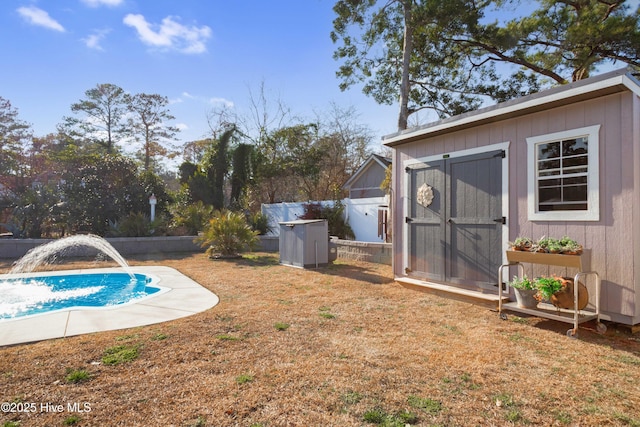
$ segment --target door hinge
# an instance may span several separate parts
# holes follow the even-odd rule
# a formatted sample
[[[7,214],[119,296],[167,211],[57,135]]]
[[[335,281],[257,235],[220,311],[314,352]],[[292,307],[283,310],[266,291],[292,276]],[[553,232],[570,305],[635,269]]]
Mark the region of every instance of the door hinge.
[[[409,223],[413,222],[413,218],[407,217],[405,217],[405,223]]]
[[[505,150],[501,150],[501,151],[495,154],[494,157],[506,158],[506,152]]]
[[[504,215],[503,217],[494,219],[493,221],[497,223],[502,223],[500,224],[506,225],[506,218]]]

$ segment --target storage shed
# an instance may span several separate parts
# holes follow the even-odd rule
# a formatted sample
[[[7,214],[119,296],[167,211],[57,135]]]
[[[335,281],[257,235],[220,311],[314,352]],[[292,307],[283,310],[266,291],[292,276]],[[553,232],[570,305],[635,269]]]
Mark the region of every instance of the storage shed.
[[[630,70],[622,69],[384,137],[384,144],[393,148],[393,216],[394,274],[397,281],[408,286],[497,301],[499,283],[509,277],[498,278],[497,269],[506,262],[507,243],[517,237],[568,236],[583,244],[590,261],[589,269],[597,272],[601,279],[601,318],[629,325],[640,324],[640,223],[640,83]],[[529,274],[574,274],[554,267],[537,266]]]
[[[316,268],[328,265],[329,249],[329,244],[328,225],[327,220],[321,219],[313,219],[311,220],[298,220],[283,222],[280,223],[279,245],[280,259],[280,264],[304,268]]]

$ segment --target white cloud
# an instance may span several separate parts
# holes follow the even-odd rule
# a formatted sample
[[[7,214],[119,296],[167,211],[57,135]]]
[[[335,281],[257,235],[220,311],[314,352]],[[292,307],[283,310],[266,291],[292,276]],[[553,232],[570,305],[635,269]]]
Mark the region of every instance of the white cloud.
[[[89,48],[102,51],[103,49],[101,45],[102,40],[106,37],[110,30],[97,30],[88,36],[82,39],[86,46]]]
[[[189,93],[185,91],[181,95],[181,97],[174,100],[173,99],[173,103],[180,103],[184,102],[184,99],[192,100],[214,106],[223,106],[227,108],[234,108],[235,104],[231,101],[224,98],[217,97],[207,98],[203,96],[195,95]]]
[[[224,98],[209,98],[208,102],[213,105],[221,105],[228,108],[232,108],[234,107],[234,103]]]
[[[206,47],[205,42],[211,35],[211,29],[206,26],[199,27],[193,26],[185,26],[176,21],[170,16],[163,19],[160,25],[148,23],[143,15],[137,14],[127,14],[123,20],[124,24],[136,29],[139,37],[142,42],[148,45],[162,49],[176,50],[183,53],[194,54],[206,52]]]
[[[90,7],[98,7],[104,5],[104,6],[113,7],[118,6],[124,2],[124,0],[81,0],[83,3]]]
[[[37,7],[33,6],[27,7],[21,7],[16,10],[25,20],[31,24],[53,30],[61,32],[65,31],[64,27],[55,20],[49,16],[47,12]]]

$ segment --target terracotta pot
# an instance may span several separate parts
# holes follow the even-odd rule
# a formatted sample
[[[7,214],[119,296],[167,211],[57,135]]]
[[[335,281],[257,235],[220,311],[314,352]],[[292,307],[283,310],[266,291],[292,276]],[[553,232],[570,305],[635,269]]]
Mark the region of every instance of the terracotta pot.
[[[558,308],[570,309],[574,309],[574,281],[570,278],[562,278],[563,282],[563,289],[557,292],[551,296],[551,303]],[[578,309],[581,310],[585,308],[588,304],[589,300],[588,290],[583,283],[579,282],[578,297]]]

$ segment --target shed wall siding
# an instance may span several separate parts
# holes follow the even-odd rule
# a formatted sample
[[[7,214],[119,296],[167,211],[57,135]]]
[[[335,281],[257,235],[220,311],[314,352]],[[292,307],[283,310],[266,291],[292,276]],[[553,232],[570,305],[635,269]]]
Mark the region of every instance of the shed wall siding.
[[[634,277],[634,263],[640,255],[635,255],[634,244],[640,234],[640,219],[633,216],[634,209],[640,209],[640,159],[640,100],[629,91],[591,100],[480,126],[397,146],[394,154],[395,194],[395,212],[402,212],[404,191],[403,162],[410,160],[509,141],[509,209],[508,215],[509,241],[520,235],[536,238],[543,236],[559,237],[567,235],[581,242],[592,251],[591,268],[599,273],[602,279],[601,306],[606,318],[626,323],[640,323],[640,313],[636,313],[640,299]],[[567,221],[528,221],[528,199],[527,174],[527,137],[601,124],[599,157],[600,179],[600,220],[579,222]],[[402,275],[402,220],[395,220],[394,239],[395,246],[394,268],[396,276]],[[550,270],[546,266],[528,267],[528,274],[535,275],[555,273],[565,274],[573,272]]]
[[[385,192],[379,188],[385,177],[385,170],[378,164],[372,164],[364,170],[351,186],[350,193],[350,198],[384,197]]]

